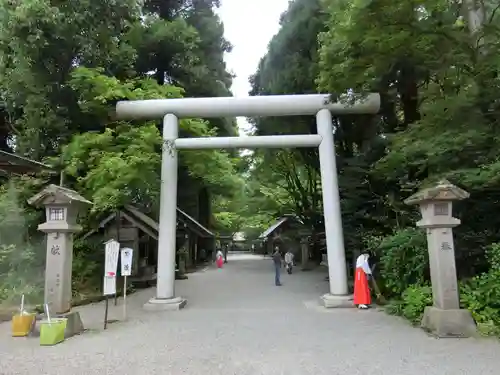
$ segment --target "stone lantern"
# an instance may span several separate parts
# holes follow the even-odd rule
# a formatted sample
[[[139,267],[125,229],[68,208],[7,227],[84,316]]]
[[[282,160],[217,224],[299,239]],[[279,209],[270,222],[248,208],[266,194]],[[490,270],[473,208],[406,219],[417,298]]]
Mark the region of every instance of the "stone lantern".
[[[309,239],[312,234],[310,230],[308,229],[302,229],[300,230],[299,230],[298,234],[300,238],[300,248],[301,262],[301,266],[303,271],[309,270]]]
[[[476,334],[476,326],[471,314],[468,310],[460,309],[455,260],[454,244],[452,229],[460,224],[460,220],[452,216],[452,202],[456,200],[462,200],[469,197],[469,193],[453,185],[449,181],[443,180],[433,187],[422,190],[406,199],[405,203],[411,205],[419,205],[422,217],[417,223],[418,227],[426,229],[433,299],[433,306],[426,307],[422,321],[422,327],[440,337],[468,337]]]
[[[93,204],[74,191],[63,187],[51,184],[28,200],[29,204],[37,207],[44,206],[46,211],[46,222],[39,225],[38,229],[46,234],[47,253],[46,258],[44,299],[52,314],[68,318],[67,337],[82,330],[83,326],[78,313],[70,313],[72,293],[72,269],[73,247],[73,234],[79,232],[82,228],[77,223],[77,216],[80,209],[84,206]]]

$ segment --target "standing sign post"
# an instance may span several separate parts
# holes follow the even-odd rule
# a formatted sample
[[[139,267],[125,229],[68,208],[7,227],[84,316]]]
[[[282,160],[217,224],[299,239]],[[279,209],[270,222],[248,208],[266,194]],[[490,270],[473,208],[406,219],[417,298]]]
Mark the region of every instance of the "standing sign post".
[[[111,239],[105,243],[105,269],[103,285],[103,294],[105,297],[105,308],[104,325],[104,329],[106,329],[108,320],[109,300],[109,296],[116,294],[116,276],[118,264],[118,260],[119,252],[120,245],[118,241]]]
[[[133,255],[133,249],[129,248],[123,248],[121,251],[121,274],[124,278],[123,293],[123,319],[126,319],[126,306],[127,286],[127,276],[131,276],[131,272]]]
[[[116,213],[116,222],[118,223],[116,226],[116,241],[120,242],[120,239],[121,213],[119,209]],[[114,305],[117,306],[118,302],[118,295],[116,292],[114,295]]]

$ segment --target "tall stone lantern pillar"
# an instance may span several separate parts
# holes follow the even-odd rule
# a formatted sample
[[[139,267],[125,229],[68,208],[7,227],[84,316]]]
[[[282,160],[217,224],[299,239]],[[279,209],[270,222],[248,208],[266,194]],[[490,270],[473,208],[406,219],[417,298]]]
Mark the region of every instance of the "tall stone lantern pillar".
[[[46,259],[44,299],[52,315],[68,317],[67,337],[82,330],[83,326],[78,313],[70,313],[72,293],[72,270],[73,248],[73,235],[83,229],[77,223],[77,214],[82,207],[93,204],[74,191],[57,185],[51,184],[28,200],[28,204],[38,207],[44,206],[46,213],[46,222],[39,225],[38,229],[46,234],[46,242],[47,250]]]
[[[410,205],[414,204],[419,205],[422,216],[421,220],[417,222],[416,226],[426,229],[428,248],[433,299],[433,306],[426,307],[421,324],[423,328],[440,337],[468,337],[476,334],[476,326],[471,314],[468,310],[460,309],[456,270],[454,246],[452,228],[460,225],[460,220],[452,216],[452,202],[456,200],[462,200],[469,197],[469,193],[453,185],[449,181],[443,180],[433,187],[422,190],[406,199],[405,203]]]

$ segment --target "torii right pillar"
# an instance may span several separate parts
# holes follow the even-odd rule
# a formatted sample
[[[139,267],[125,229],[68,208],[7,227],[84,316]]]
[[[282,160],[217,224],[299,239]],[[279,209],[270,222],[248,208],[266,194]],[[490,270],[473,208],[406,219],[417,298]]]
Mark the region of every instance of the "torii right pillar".
[[[423,218],[417,222],[417,226],[426,229],[433,299],[433,306],[426,306],[421,324],[422,328],[439,337],[469,337],[477,334],[476,325],[469,310],[460,309],[452,228],[460,225],[460,220],[452,216],[452,201],[469,198],[469,193],[453,185],[449,181],[443,180],[433,187],[421,190],[404,201],[408,205],[418,204]]]

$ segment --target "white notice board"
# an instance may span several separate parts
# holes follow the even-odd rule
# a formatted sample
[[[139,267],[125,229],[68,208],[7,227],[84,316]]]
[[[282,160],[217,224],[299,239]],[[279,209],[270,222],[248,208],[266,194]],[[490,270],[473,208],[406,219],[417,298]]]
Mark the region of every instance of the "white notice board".
[[[111,239],[105,243],[105,272],[104,276],[111,276],[115,277],[117,272],[118,262],[119,251],[120,245],[118,241]]]
[[[121,275],[124,276],[131,276],[132,263],[133,255],[133,249],[129,248],[124,248],[122,249],[121,250]]]
[[[103,294],[104,296],[117,294],[116,293],[116,277],[114,276],[104,276],[103,290]]]

